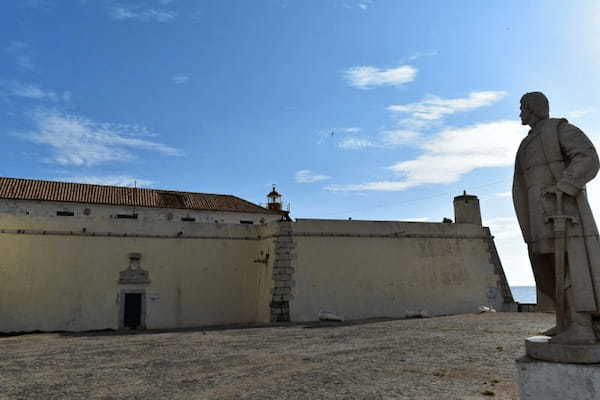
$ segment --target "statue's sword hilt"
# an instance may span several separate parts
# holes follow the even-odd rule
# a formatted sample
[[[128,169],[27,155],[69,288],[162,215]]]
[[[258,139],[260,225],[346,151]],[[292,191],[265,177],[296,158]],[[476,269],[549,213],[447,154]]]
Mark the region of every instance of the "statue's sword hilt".
[[[574,224],[580,223],[577,218],[569,215],[565,215],[563,208],[563,192],[558,190],[555,192],[548,192],[547,194],[553,193],[556,197],[556,214],[551,216],[546,217],[546,223],[553,223],[555,246],[555,271],[556,325],[559,331],[563,331],[566,327],[565,283],[566,259],[567,220]]]

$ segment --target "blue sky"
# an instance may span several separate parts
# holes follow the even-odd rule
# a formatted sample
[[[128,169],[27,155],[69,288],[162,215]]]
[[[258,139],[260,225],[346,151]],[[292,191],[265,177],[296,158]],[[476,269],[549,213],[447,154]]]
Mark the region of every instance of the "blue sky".
[[[440,221],[453,215],[451,198],[465,190],[480,197],[484,222],[492,228],[511,284],[528,284],[533,282],[509,195],[515,149],[526,130],[518,124],[519,97],[526,91],[542,90],[550,97],[553,116],[566,116],[599,144],[600,3],[591,0],[568,3],[557,1],[464,1],[316,0],[199,1],[185,0],[17,0],[0,4],[0,132],[4,140],[0,175],[124,185],[133,184],[177,190],[233,194],[260,203],[274,182],[297,217]],[[594,209],[600,212],[600,188],[589,187]]]

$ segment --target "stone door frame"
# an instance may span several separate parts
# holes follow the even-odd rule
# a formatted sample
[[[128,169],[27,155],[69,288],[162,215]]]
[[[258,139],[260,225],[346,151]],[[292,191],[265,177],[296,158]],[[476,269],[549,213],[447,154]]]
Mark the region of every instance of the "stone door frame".
[[[118,295],[119,299],[119,307],[118,322],[119,330],[123,330],[127,328],[124,325],[125,304],[125,300],[126,294],[141,294],[141,298],[140,323],[139,329],[146,329],[146,323],[147,301],[146,289],[125,288],[120,290]]]

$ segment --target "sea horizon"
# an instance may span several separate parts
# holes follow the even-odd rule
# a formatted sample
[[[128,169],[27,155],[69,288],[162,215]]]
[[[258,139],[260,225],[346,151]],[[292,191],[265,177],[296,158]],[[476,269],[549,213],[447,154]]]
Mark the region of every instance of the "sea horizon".
[[[510,286],[510,287],[514,300],[519,303],[524,303],[537,304],[536,286]]]

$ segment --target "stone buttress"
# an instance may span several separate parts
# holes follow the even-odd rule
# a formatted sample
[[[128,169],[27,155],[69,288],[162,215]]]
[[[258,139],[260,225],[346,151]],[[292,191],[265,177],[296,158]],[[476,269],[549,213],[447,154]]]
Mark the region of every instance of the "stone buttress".
[[[292,223],[289,221],[281,221],[279,224],[279,232],[275,241],[275,257],[272,274],[273,282],[272,295],[270,304],[271,316],[271,322],[286,322],[290,321],[290,301],[292,298],[292,289],[294,286],[293,276],[294,272],[294,261],[296,257],[295,248],[295,243],[293,237]]]

